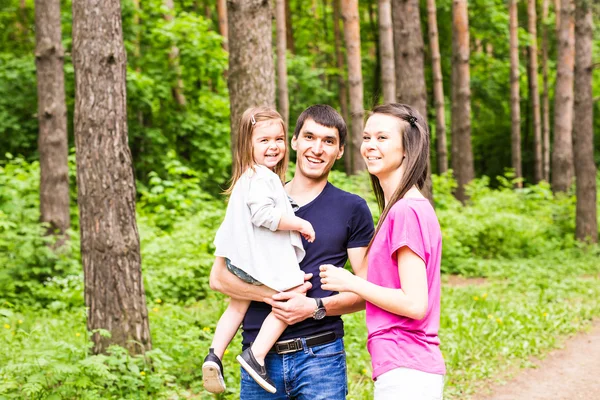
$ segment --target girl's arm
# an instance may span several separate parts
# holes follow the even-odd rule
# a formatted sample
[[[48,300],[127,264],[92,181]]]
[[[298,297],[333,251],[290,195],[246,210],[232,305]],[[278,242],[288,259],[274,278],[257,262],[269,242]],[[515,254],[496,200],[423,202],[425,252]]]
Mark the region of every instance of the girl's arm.
[[[404,246],[397,251],[398,270],[402,289],[386,288],[367,281],[342,268],[326,265],[320,266],[321,272],[322,289],[342,292],[347,291],[355,293],[369,302],[389,312],[417,320],[424,318],[428,308],[428,290],[425,262],[408,247]]]
[[[307,241],[312,243],[315,238],[315,232],[313,228],[311,223],[301,218],[295,216],[289,215],[282,215],[280,219],[279,224],[276,230],[287,230],[298,231]]]

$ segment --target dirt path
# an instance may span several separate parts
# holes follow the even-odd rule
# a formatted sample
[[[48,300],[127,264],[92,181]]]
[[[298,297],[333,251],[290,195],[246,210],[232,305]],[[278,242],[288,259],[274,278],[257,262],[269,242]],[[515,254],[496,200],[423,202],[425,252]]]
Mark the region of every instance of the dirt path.
[[[563,349],[554,350],[543,360],[536,362],[537,368],[523,370],[517,373],[514,379],[508,380],[504,385],[494,384],[471,399],[476,400],[573,400],[600,400],[600,320],[596,320],[589,332],[580,333],[566,341]]]

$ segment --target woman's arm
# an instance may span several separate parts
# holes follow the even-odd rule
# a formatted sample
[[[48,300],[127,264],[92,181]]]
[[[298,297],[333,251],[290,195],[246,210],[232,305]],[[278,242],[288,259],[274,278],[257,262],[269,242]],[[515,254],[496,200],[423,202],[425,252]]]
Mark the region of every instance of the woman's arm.
[[[321,267],[321,274],[322,288],[328,290],[353,292],[373,304],[389,312],[417,320],[422,319],[426,314],[428,306],[428,291],[425,262],[408,247],[404,246],[397,251],[398,271],[402,289],[388,288],[376,285],[350,273],[343,269],[325,265]]]

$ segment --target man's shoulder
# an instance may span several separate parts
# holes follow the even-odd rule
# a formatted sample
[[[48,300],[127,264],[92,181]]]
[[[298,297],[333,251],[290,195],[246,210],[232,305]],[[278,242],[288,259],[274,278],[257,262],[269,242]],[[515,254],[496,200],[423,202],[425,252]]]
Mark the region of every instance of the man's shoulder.
[[[336,201],[342,201],[346,204],[353,205],[366,205],[366,201],[361,197],[355,194],[341,189],[337,187],[330,182],[328,182],[329,191],[328,191],[330,196],[336,198]]]

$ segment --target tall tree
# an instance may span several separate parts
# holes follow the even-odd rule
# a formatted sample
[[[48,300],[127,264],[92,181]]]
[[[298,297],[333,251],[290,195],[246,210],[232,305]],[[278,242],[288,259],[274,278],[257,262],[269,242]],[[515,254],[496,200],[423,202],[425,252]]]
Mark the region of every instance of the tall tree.
[[[420,21],[419,0],[393,0],[392,12],[395,50],[396,94],[397,102],[408,104],[416,108],[423,116],[427,116],[426,91],[424,72],[424,47]]]
[[[169,62],[175,74],[176,81],[174,83],[172,89],[173,96],[179,106],[184,107],[186,104],[186,98],[185,98],[183,81],[181,77],[181,68],[179,64],[179,48],[175,45],[173,45],[169,54]],[[164,0],[164,5],[167,11],[164,17],[167,21],[172,22],[174,19],[175,13],[173,0]]]
[[[347,123],[349,122],[348,97],[348,90],[344,72],[345,70],[344,57],[342,49],[343,44],[341,39],[340,24],[341,17],[340,14],[340,0],[333,0],[333,21],[334,43],[336,62],[338,73],[339,99],[342,116]],[[344,168],[347,174],[352,174],[352,140],[350,139],[346,141],[344,161]]]
[[[521,136],[520,132],[521,128],[520,111],[519,63],[518,50],[518,17],[517,0],[509,0],[509,21],[510,43],[510,59],[511,71],[510,75],[511,87],[511,115],[512,125],[511,138],[512,160],[512,168],[514,169],[516,178],[522,178],[521,161]],[[522,185],[519,182],[519,187]]]
[[[592,4],[591,0],[576,0],[575,7],[575,74],[573,140],[574,153],[578,155],[574,159],[574,163],[576,179],[576,238],[582,241],[588,239],[594,243],[598,243],[596,168],[594,161],[593,106],[592,85],[592,74],[593,70],[592,53],[593,33]]]
[[[78,198],[81,236],[81,256],[84,270],[85,302],[89,310],[87,325],[89,331],[104,329],[111,333],[111,338],[103,337],[97,332],[93,333],[94,353],[104,352],[111,343],[126,347],[132,353],[141,353],[152,348],[141,266],[139,238],[135,216],[135,183],[128,140],[126,105],[126,55],[123,43],[120,0],[105,0],[99,5],[96,0],[73,0],[73,56],[76,90],[74,120],[77,167]]]
[[[542,138],[540,104],[538,81],[538,61],[537,38],[537,27],[536,29],[537,19],[536,6],[537,0],[528,0],[528,30],[530,35],[529,48],[529,80],[530,96],[533,120],[534,140],[534,179],[536,183],[543,179],[542,162]]]
[[[470,96],[471,98],[469,60],[470,56],[469,39],[469,29],[467,0],[453,0],[452,7],[453,29],[452,46],[453,50],[452,67],[452,117],[451,121],[452,141],[451,151],[452,157],[452,166],[458,185],[455,195],[462,202],[466,201],[465,185],[475,178],[471,138],[471,122],[470,117],[471,111]]]
[[[254,106],[275,106],[275,76],[272,50],[271,11],[269,1],[259,0],[228,0],[227,4],[228,12],[229,42],[229,67],[228,84],[230,97],[231,133],[231,148],[233,153],[237,142],[237,133],[239,121],[243,112],[248,108]]]
[[[542,68],[543,80],[542,103],[542,163],[543,179],[548,183],[550,179],[550,118],[549,97],[548,74],[548,27],[547,23],[549,6],[549,0],[542,0]]]
[[[381,78],[384,103],[392,103],[396,101],[395,84],[394,51],[394,44],[391,7],[391,0],[379,0],[378,6],[379,26],[379,42],[380,50]]]
[[[295,54],[295,45],[293,29],[292,20],[292,15],[290,5],[290,0],[285,0],[286,22],[286,39],[287,49],[291,52],[289,53]]]
[[[286,42],[286,25],[285,4],[285,0],[276,0],[276,8],[275,12],[276,20],[277,56],[277,87],[278,109],[282,116],[283,117],[286,128],[289,126],[289,103],[287,77],[286,51],[287,47]]]
[[[445,173],[448,169],[447,143],[446,138],[445,105],[443,86],[443,79],[441,67],[441,58],[440,54],[437,21],[437,13],[435,0],[427,0],[428,18],[428,27],[429,39],[431,50],[431,55],[433,79],[433,87],[434,103],[436,118],[436,148],[438,168],[438,173]]]
[[[348,73],[351,117],[352,163],[352,169],[351,173],[356,173],[365,169],[366,167],[360,154],[360,148],[362,140],[364,112],[363,97],[363,85],[361,63],[360,36],[360,28],[358,8],[358,0],[341,0],[341,13],[344,24],[344,33],[347,55]]]
[[[219,32],[223,39],[223,48],[228,52],[228,34],[227,9],[226,0],[217,0],[217,11],[219,28]]]
[[[64,53],[61,38],[60,0],[35,0],[36,47],[35,55],[36,59],[38,99],[38,116],[39,128],[38,145],[40,160],[40,203],[41,221],[49,224],[49,233],[56,233],[60,236],[70,227],[69,192],[67,118],[65,96],[63,63]]]
[[[557,73],[555,87],[554,126],[554,142],[552,160],[552,174],[551,179],[552,189],[556,192],[566,191],[571,185],[574,172],[573,161],[572,135],[573,119],[573,83],[574,61],[574,29],[573,6],[572,0],[562,0],[561,7],[560,25],[557,34],[558,42]]]

